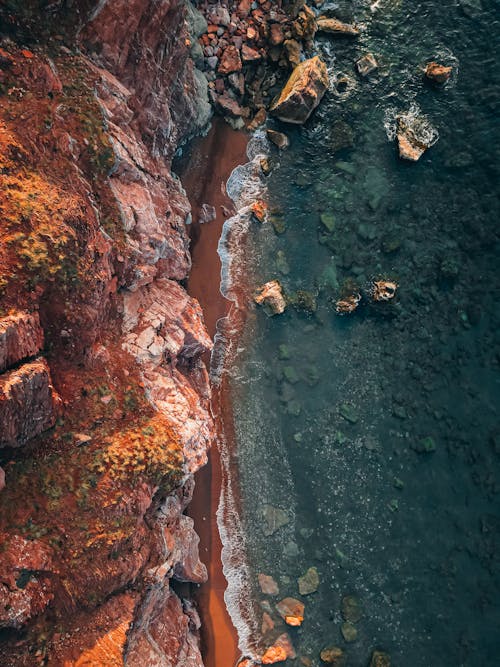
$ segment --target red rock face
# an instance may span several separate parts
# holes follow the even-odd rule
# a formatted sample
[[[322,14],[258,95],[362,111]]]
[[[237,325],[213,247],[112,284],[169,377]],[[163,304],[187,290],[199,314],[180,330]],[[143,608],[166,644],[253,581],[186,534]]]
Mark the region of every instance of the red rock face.
[[[40,325],[38,313],[32,313],[20,312],[0,320],[0,372],[4,371],[11,366],[24,359],[36,355],[41,350],[44,340],[44,336],[43,331]]]
[[[201,666],[198,638],[199,618],[189,602],[180,600],[169,587],[170,578],[201,583],[206,577],[191,519],[182,514],[192,492],[192,475],[206,460],[206,452],[214,436],[208,405],[210,393],[207,373],[200,357],[211,348],[199,305],[179,286],[191,267],[185,223],[191,209],[181,185],[170,173],[170,161],[181,140],[204,124],[210,112],[205,90],[191,63],[182,0],[82,0],[73,4],[76,24],[92,4],[90,18],[79,34],[85,57],[62,53],[53,60],[43,55],[43,42],[30,57],[18,49],[0,58],[0,79],[11,76],[30,94],[24,99],[0,99],[0,160],[9,174],[29,174],[25,181],[12,183],[12,193],[29,187],[37,192],[51,228],[19,229],[15,215],[5,221],[0,232],[31,234],[23,244],[25,279],[17,293],[8,283],[1,305],[8,313],[14,304],[21,313],[0,320],[0,447],[26,444],[3,462],[6,485],[0,495],[0,531],[4,547],[0,559],[0,627],[22,629],[26,634],[1,643],[2,667],[32,667],[35,650],[46,665],[108,664]],[[16,259],[0,238],[0,279],[9,278]],[[22,132],[10,119],[27,113]],[[56,239],[61,246],[60,257],[51,254]],[[64,408],[56,426],[60,393]],[[27,269],[38,262],[36,280]],[[33,254],[34,243],[41,244],[43,253]],[[45,357],[30,361],[45,346]],[[52,245],[42,245],[49,232]],[[117,593],[133,586],[134,593]]]
[[[41,358],[30,363],[23,364],[20,368],[0,375],[0,447],[16,447],[24,444],[33,438],[54,425],[59,411],[60,399],[53,387],[49,368],[47,362]]]

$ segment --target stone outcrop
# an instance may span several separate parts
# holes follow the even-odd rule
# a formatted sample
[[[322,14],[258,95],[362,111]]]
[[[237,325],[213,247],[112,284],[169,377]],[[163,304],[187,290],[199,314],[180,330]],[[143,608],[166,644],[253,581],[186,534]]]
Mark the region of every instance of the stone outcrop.
[[[260,288],[254,296],[254,301],[265,308],[267,314],[272,315],[282,314],[286,308],[286,302],[282,290],[281,285],[277,279],[266,283]]]
[[[297,124],[303,124],[319,104],[329,84],[328,73],[325,65],[318,56],[314,57],[301,63],[296,67],[279,96],[273,103],[270,109],[272,113],[282,121]]]
[[[43,347],[44,339],[43,331],[40,325],[38,313],[34,313],[20,312],[2,319],[0,319],[0,373],[22,360],[38,354]]]
[[[435,62],[431,62],[427,64],[425,70],[425,74],[426,78],[434,83],[440,84],[444,84],[450,79],[453,69],[451,66],[445,66]]]
[[[19,368],[0,375],[0,447],[17,447],[23,445],[33,438],[54,425],[59,409],[60,399],[53,386],[47,361],[39,359],[23,365]]]
[[[2,667],[30,667],[34,664],[88,664],[202,666],[198,640],[199,620],[190,602],[179,598],[169,580],[200,583],[206,578],[191,520],[183,514],[192,492],[192,475],[204,462],[214,434],[208,407],[208,376],[201,357],[212,348],[198,304],[180,286],[191,268],[186,224],[191,210],[180,181],[171,174],[171,160],[179,145],[205,124],[211,114],[205,77],[193,66],[193,37],[207,28],[194,9],[186,23],[186,4],[180,0],[77,0],[72,3],[55,3],[50,12],[29,0],[5,15],[0,7],[0,25],[8,25],[12,38],[1,45],[0,82],[8,88],[19,85],[28,95],[0,98],[0,161],[7,195],[0,232],[0,303],[3,312],[19,312],[0,321],[0,403],[0,447],[29,443],[5,459],[5,486],[0,493],[0,627],[9,629],[0,644]],[[37,39],[36,53],[14,43],[24,39],[25,30]],[[15,192],[33,208],[33,215],[16,208]],[[51,57],[44,50],[47,37],[51,37]]]

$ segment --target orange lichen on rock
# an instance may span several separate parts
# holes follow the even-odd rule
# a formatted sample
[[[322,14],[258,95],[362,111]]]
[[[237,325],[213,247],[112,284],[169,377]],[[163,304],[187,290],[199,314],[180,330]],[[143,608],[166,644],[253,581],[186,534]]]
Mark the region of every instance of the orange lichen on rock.
[[[99,638],[91,649],[84,650],[81,655],[76,661],[72,662],[65,661],[64,667],[88,667],[102,665],[106,665],[106,667],[121,667],[124,665],[123,652],[126,640],[127,632],[130,626],[130,622],[125,621],[108,631],[104,636]]]

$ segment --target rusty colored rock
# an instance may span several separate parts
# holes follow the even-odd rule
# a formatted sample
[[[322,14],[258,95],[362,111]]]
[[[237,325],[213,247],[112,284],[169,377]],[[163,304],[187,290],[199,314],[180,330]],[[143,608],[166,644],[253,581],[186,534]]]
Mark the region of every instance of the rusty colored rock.
[[[297,124],[303,124],[319,104],[329,84],[329,80],[326,66],[319,57],[315,57],[300,63],[293,72],[278,98],[272,105],[270,110],[282,121]]]
[[[270,613],[264,612],[263,615],[262,619],[261,630],[262,634],[267,634],[265,633],[269,632],[274,629],[275,625],[274,622],[269,614]]]
[[[245,113],[243,107],[232,97],[228,93],[224,93],[215,97],[215,103],[218,108],[226,115],[235,118],[242,117]]]
[[[354,294],[346,296],[336,301],[336,312],[340,314],[346,314],[354,312],[357,308],[361,300],[361,293],[354,293]]]
[[[281,662],[284,662],[287,658],[287,654],[284,648],[279,646],[273,646],[268,648],[262,657],[261,661],[263,665],[274,664]]]
[[[296,654],[288,634],[284,633],[278,637],[273,646],[269,647],[262,657],[261,662],[264,664],[275,664],[284,661],[289,658],[294,660]]]
[[[244,62],[256,62],[262,60],[262,54],[257,50],[252,48],[246,44],[242,44],[241,57]]]
[[[281,132],[276,131],[269,128],[266,132],[268,139],[276,146],[280,149],[285,149],[289,147],[290,141],[287,135]]]
[[[277,46],[281,45],[284,41],[284,34],[283,29],[281,25],[277,23],[273,23],[270,25],[269,38],[270,45]]]
[[[254,297],[254,301],[258,304],[264,306],[264,307],[270,316],[283,313],[286,308],[286,303],[279,280],[274,280],[266,283],[258,290]]]
[[[337,19],[324,16],[317,17],[317,28],[318,32],[324,32],[336,37],[359,37],[359,29],[354,25],[345,23]]]
[[[261,223],[265,222],[267,214],[267,204],[262,200],[256,200],[250,207],[253,215],[256,220]]]
[[[8,446],[15,447],[20,446],[54,425],[60,408],[60,399],[53,387],[47,362],[43,358],[23,365],[19,368],[8,372],[0,376],[0,447]]]
[[[293,39],[287,39],[284,43],[284,49],[286,54],[286,58],[288,62],[291,66],[295,68],[300,64],[302,51],[300,44],[297,40]]]
[[[219,62],[218,71],[221,74],[229,74],[234,72],[238,72],[242,70],[242,63],[239,50],[233,45],[227,46],[222,55]]]
[[[296,627],[300,626],[304,619],[304,604],[298,600],[288,596],[275,605],[278,612],[288,625]]]
[[[262,573],[258,573],[258,578],[259,584],[262,592],[267,595],[279,595],[279,590],[278,585],[272,576],[266,575]]]
[[[44,335],[40,323],[38,313],[20,312],[10,316],[0,319],[0,373],[22,360],[35,355],[42,349],[44,342]]]
[[[391,300],[395,297],[398,285],[397,283],[392,281],[379,280],[373,282],[372,289],[372,296],[375,301],[387,301]]]
[[[435,83],[442,84],[446,83],[451,76],[453,69],[451,66],[446,66],[439,64],[435,62],[431,62],[426,65],[425,74],[426,78]]]

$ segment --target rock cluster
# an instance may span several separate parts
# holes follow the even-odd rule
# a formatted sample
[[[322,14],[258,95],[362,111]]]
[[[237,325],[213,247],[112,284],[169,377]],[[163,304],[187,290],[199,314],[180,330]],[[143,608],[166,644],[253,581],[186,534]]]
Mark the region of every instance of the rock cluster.
[[[203,62],[212,100],[216,108],[241,126],[253,116],[257,116],[257,122],[261,123],[266,118],[262,111],[268,108],[272,99],[279,91],[280,83],[289,70],[298,66],[311,46],[317,29],[315,13],[304,3],[292,5],[282,0],[275,2],[261,0],[257,5],[246,0],[238,2],[229,2],[227,6],[203,3],[198,7],[207,18],[207,29],[199,38],[199,44],[204,58]]]

